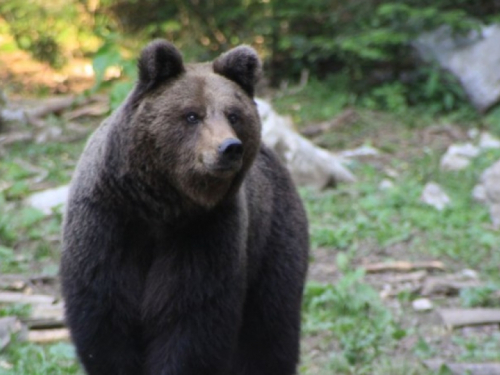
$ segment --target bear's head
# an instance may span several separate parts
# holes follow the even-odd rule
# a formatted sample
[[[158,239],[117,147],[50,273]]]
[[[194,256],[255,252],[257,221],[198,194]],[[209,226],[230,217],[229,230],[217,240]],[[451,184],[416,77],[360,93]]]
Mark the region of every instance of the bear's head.
[[[142,52],[138,64],[139,78],[135,88],[129,96],[116,117],[119,124],[115,133],[119,139],[114,142],[116,155],[121,161],[121,173],[142,184],[142,189],[154,195],[160,195],[170,189],[194,203],[207,208],[212,207],[238,190],[260,147],[261,125],[253,97],[254,87],[261,72],[261,63],[255,51],[247,46],[240,46],[223,54],[211,63],[193,64],[184,65],[181,55],[173,45],[163,40],[151,42]]]

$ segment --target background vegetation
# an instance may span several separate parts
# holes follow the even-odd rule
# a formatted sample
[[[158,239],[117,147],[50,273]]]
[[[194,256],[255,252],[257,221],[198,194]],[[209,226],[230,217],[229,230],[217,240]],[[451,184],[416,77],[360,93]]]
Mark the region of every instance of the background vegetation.
[[[0,5],[0,18],[4,20],[3,28],[14,37],[18,47],[28,51],[36,58],[57,67],[62,66],[71,55],[96,56],[95,66],[99,79],[106,66],[120,64],[136,56],[137,50],[152,38],[168,38],[183,50],[187,58],[201,61],[210,59],[222,51],[242,43],[250,44],[257,48],[266,62],[267,77],[272,86],[277,86],[284,80],[298,79],[301,73],[307,70],[313,78],[322,79],[329,76],[343,77],[334,84],[341,85],[349,94],[348,101],[357,103],[361,101],[372,107],[396,110],[404,107],[426,104],[435,112],[449,111],[467,105],[463,93],[454,79],[431,64],[424,64],[415,57],[410,44],[417,35],[442,25],[448,25],[457,33],[465,32],[481,24],[499,21],[500,4],[495,1],[465,0],[456,1],[404,0],[395,1],[367,0],[207,0],[166,1],[158,0],[4,0]],[[133,74],[126,70],[125,75]]]

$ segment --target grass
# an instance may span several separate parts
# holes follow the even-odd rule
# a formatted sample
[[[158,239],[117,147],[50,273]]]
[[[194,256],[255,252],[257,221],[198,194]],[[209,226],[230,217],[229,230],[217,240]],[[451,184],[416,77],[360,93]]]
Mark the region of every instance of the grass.
[[[417,296],[410,293],[389,301],[381,299],[378,290],[370,284],[359,266],[363,261],[373,259],[380,261],[437,259],[443,261],[451,271],[472,268],[478,272],[486,287],[464,290],[454,303],[463,306],[498,306],[496,299],[500,283],[498,274],[500,233],[491,229],[487,208],[472,201],[471,192],[482,171],[500,157],[500,151],[494,150],[482,153],[467,170],[459,172],[440,172],[439,159],[444,147],[419,143],[416,134],[430,124],[447,122],[459,115],[437,118],[424,115],[416,109],[394,114],[376,112],[371,109],[356,107],[359,116],[355,123],[319,137],[315,141],[334,150],[369,143],[382,150],[385,156],[376,163],[355,162],[350,166],[359,179],[356,184],[320,192],[304,189],[300,190],[309,215],[312,246],[312,262],[318,249],[326,249],[337,272],[331,284],[311,280],[306,287],[303,310],[304,350],[301,375],[346,374],[395,374],[425,375],[432,373],[420,364],[419,359],[432,358],[451,348],[449,358],[458,361],[500,361],[499,333],[483,334],[460,330],[449,333],[437,332],[415,323],[421,316],[411,315],[410,301]],[[75,143],[15,144],[2,156],[0,172],[0,273],[34,273],[56,275],[59,258],[60,212],[48,217],[35,210],[24,206],[21,201],[34,190],[67,183],[85,141]],[[73,347],[68,343],[38,345],[16,342],[0,354],[0,375],[82,374],[76,360]],[[279,98],[274,105],[284,113],[291,113],[299,126],[330,119],[355,100],[343,94],[342,87],[332,89],[323,83],[313,82],[298,94]],[[452,205],[441,212],[421,204],[419,197],[425,184],[430,181],[438,182],[452,199]],[[0,316],[28,314],[26,306],[0,306]],[[386,190],[378,188],[383,179],[390,179],[395,187]],[[40,170],[45,172],[40,182]]]

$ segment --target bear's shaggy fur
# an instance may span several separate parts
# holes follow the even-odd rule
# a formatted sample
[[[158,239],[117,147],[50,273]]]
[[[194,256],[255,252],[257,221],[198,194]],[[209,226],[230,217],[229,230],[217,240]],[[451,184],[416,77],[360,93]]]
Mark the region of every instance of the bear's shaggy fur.
[[[260,143],[260,121],[253,98],[255,84],[262,66],[254,50],[247,46],[238,47],[222,55],[212,63],[185,65],[179,52],[167,41],[154,41],[145,48],[139,58],[139,82],[124,103],[96,131],[89,141],[75,172],[64,222],[61,273],[67,322],[81,362],[89,375],[295,375],[299,355],[300,309],[308,258],[307,217],[289,175],[272,152]]]

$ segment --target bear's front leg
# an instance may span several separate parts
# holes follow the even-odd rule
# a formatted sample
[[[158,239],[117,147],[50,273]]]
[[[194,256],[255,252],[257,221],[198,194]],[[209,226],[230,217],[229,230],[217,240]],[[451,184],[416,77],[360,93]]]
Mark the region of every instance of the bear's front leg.
[[[140,293],[140,280],[132,262],[123,258],[121,250],[122,226],[117,217],[104,210],[86,206],[79,207],[77,203],[71,201],[64,230],[61,269],[62,286],[66,309],[66,322],[68,326],[79,357],[88,375],[142,375],[143,354],[140,327],[140,313],[138,297]]]

